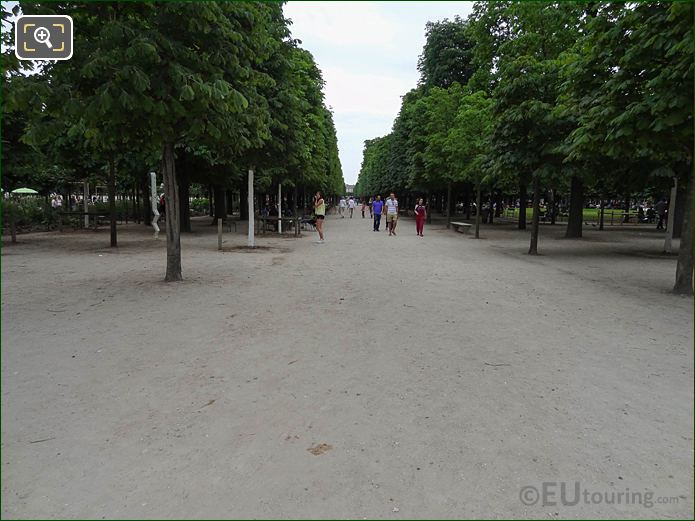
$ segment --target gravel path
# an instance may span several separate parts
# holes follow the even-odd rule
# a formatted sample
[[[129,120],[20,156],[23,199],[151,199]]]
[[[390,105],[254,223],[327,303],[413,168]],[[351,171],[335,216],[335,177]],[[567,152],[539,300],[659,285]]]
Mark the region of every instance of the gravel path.
[[[424,238],[415,237],[414,222],[403,218],[396,238],[371,231],[371,223],[355,218],[326,220],[327,244],[318,245],[307,235],[299,239],[263,236],[258,252],[243,251],[244,235],[228,234],[221,254],[208,221],[195,221],[195,233],[183,238],[184,283],[164,284],[164,241],[154,242],[143,226],[121,227],[118,251],[108,249],[108,231],[25,235],[2,251],[2,518],[221,518],[225,517],[384,518],[538,517],[693,518],[693,300],[668,294],[675,274],[675,258],[658,255],[664,237],[652,231],[587,230],[584,241],[562,240],[562,228],[542,227],[539,257],[527,257],[528,235],[503,224],[484,229],[481,241],[437,226],[426,227]],[[608,505],[603,495],[627,491],[653,498],[653,507],[617,501]],[[560,481],[566,483],[572,501],[576,481],[587,494],[574,506],[560,504]],[[550,505],[530,504],[546,482]]]

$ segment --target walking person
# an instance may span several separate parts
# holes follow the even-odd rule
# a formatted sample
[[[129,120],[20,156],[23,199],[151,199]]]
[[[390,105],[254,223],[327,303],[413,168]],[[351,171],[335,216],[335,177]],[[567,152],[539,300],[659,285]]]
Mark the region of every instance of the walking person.
[[[397,224],[398,214],[398,202],[396,198],[394,193],[392,192],[389,197],[385,202],[387,217],[387,224],[389,232],[389,236],[396,235],[395,230]]]
[[[416,205],[414,210],[415,214],[416,226],[416,232],[418,236],[423,236],[424,225],[426,217],[426,208],[424,205],[424,200],[421,198],[419,198]]]
[[[325,219],[325,213],[326,209],[325,202],[320,191],[317,191],[314,198],[314,202],[315,226],[319,236],[318,244],[324,244],[324,236],[323,227]]]
[[[373,231],[378,232],[380,227],[381,218],[382,214],[383,202],[378,194],[372,204],[373,218]]]
[[[373,217],[373,209],[372,207],[374,198],[370,197],[368,203],[370,215],[370,219],[374,218]]]
[[[339,201],[338,208],[339,213],[341,217],[341,218],[345,219],[344,213],[347,205],[346,201],[344,197],[341,197]]]
[[[665,218],[667,211],[667,204],[666,200],[662,197],[655,205],[655,209],[658,216],[658,221],[656,229],[664,229]]]
[[[348,201],[348,206],[350,219],[354,218],[353,217],[353,213],[356,206],[356,203],[353,197],[351,196]]]
[[[367,208],[367,203],[366,199],[363,199],[361,207],[361,212],[363,220],[365,217],[365,212]]]

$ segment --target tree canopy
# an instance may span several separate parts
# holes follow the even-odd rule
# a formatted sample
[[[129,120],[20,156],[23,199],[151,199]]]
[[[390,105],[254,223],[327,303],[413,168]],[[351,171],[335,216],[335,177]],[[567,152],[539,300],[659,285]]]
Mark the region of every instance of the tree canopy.
[[[4,164],[3,188],[10,190],[23,182],[54,191],[59,181],[81,181],[91,176],[107,174],[110,187],[115,187],[116,177],[140,179],[158,165],[164,180],[167,205],[167,281],[182,278],[178,215],[179,182],[189,183],[192,170],[196,181],[227,187],[240,186],[245,170],[254,168],[259,187],[281,182],[338,194],[344,187],[332,114],[324,104],[323,78],[312,56],[293,39],[280,2],[158,2],[42,3],[20,2],[13,14],[66,14],[72,16],[76,27],[73,58],[64,62],[44,63],[30,76],[20,69],[7,36],[3,32],[6,102],[3,106],[3,146],[14,158]],[[3,3],[3,21],[12,16]]]
[[[358,194],[370,195],[391,190],[422,192],[441,190],[448,183],[479,185],[484,181],[520,198],[519,227],[524,229],[527,185],[533,185],[535,213],[538,216],[541,193],[566,194],[570,200],[567,237],[581,237],[583,198],[590,193],[603,197],[650,190],[667,192],[674,176],[685,189],[685,211],[677,291],[692,291],[693,21],[693,4],[685,2],[647,2],[632,4],[605,2],[476,2],[470,17],[427,23],[426,41],[418,66],[421,76],[418,87],[405,94],[390,135],[365,141],[364,158],[357,185]],[[538,222],[534,217],[530,253],[537,252]]]

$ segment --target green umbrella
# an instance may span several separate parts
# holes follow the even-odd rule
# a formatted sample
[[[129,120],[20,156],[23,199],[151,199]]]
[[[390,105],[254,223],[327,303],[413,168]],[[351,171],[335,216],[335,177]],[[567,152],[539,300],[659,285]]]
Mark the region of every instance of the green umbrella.
[[[39,193],[35,190],[29,188],[23,187],[14,190],[10,193],[17,194],[37,194]]]

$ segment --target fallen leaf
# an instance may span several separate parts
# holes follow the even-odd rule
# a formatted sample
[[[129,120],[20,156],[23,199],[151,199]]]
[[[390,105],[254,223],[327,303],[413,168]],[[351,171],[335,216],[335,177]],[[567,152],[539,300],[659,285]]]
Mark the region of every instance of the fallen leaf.
[[[333,448],[331,445],[325,443],[321,443],[314,446],[308,449],[307,450],[312,453],[312,454],[317,456],[322,454]]]

